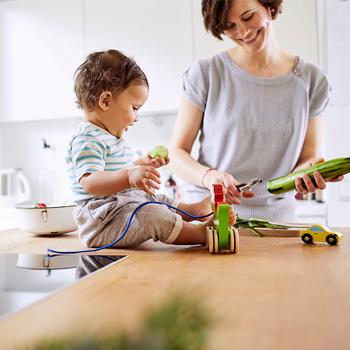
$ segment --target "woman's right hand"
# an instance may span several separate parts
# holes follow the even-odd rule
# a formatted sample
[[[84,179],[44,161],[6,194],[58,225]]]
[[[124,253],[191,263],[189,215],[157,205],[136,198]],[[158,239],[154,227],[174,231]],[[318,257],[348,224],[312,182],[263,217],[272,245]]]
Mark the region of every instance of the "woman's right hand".
[[[139,166],[141,167],[133,168],[128,170],[127,175],[129,185],[140,189],[144,191],[149,194],[154,195],[154,191],[152,191],[149,187],[153,188],[157,190],[161,187],[158,185],[162,183],[160,179],[161,175],[154,167],[150,166]]]
[[[242,194],[236,187],[239,183],[231,174],[227,173],[222,173],[217,170],[211,170],[205,174],[203,180],[203,184],[207,189],[211,190],[213,184],[221,184],[225,188],[227,192],[225,196],[228,203],[237,205],[241,204],[240,198],[244,197],[249,198],[253,197],[256,193],[249,191]]]

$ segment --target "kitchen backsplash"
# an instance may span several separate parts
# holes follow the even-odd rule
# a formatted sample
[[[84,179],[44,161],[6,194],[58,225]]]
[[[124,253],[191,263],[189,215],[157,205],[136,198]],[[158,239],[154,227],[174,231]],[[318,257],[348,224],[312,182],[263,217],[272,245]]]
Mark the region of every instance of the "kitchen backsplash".
[[[24,204],[33,204],[40,202],[58,205],[71,202],[70,183],[66,171],[66,167],[64,159],[69,140],[82,118],[62,119],[7,123],[1,125],[0,143],[1,151],[0,168],[20,168],[29,181],[31,188],[31,200]],[[169,148],[176,115],[163,116],[141,116],[139,121],[123,135],[134,152],[142,154],[152,149],[156,144],[161,144]],[[165,183],[169,177],[170,173],[167,167],[162,167],[160,171],[162,176],[162,185],[160,191],[165,192]]]

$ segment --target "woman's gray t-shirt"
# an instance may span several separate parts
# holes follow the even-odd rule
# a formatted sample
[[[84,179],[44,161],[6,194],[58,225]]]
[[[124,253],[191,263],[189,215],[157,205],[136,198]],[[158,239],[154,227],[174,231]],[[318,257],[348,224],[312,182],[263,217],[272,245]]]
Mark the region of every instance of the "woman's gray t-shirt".
[[[295,210],[296,204],[293,192],[277,196],[271,194],[265,189],[268,181],[292,172],[300,156],[306,133],[308,120],[317,117],[326,109],[330,96],[330,86],[327,76],[321,68],[298,57],[292,72],[276,78],[261,78],[248,73],[235,64],[224,51],[208,59],[199,60],[193,64],[183,77],[183,94],[190,102],[204,112],[200,133],[200,147],[198,161],[203,165],[229,173],[239,182],[245,182],[253,178],[261,178],[264,182],[254,187],[255,197],[247,199],[242,198],[242,205],[233,207],[239,216],[246,219],[253,217],[272,221],[289,222],[296,221]],[[192,184],[184,184],[186,202],[196,201],[208,194],[207,190]]]

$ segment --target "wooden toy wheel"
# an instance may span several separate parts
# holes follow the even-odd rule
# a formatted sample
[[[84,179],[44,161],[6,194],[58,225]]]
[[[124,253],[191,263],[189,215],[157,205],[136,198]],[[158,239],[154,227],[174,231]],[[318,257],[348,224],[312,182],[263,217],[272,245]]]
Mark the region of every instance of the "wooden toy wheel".
[[[331,245],[333,245],[337,244],[337,240],[335,236],[333,235],[328,235],[326,238],[327,243]]]
[[[230,253],[235,253],[238,251],[239,247],[239,234],[237,229],[231,226],[230,228],[229,226],[229,249]]]
[[[309,244],[313,242],[313,239],[311,235],[309,234],[304,234],[302,237],[303,242],[307,244]]]
[[[209,253],[213,254],[218,252],[218,235],[216,230],[212,227],[207,227],[207,238]]]

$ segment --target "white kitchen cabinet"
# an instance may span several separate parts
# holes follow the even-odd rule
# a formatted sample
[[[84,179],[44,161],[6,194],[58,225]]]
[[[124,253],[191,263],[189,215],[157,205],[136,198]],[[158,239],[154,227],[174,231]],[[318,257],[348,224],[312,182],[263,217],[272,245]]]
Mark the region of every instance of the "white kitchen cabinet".
[[[150,84],[150,92],[148,100],[140,111],[140,115],[150,113],[174,112],[178,109],[181,92],[183,74],[193,61],[192,48],[191,15],[190,0],[110,0],[84,0],[85,31],[86,37],[86,54],[99,50],[110,49],[117,49],[129,56],[133,57],[147,76]]]
[[[349,214],[350,212],[350,201],[333,201],[328,203],[328,225],[331,227],[349,227],[350,225],[350,218]]]
[[[328,208],[326,203],[319,203],[313,200],[311,201],[307,201],[299,200],[298,203],[297,212],[298,222],[308,224],[320,224],[327,225],[327,214]]]
[[[225,38],[224,42],[219,42],[209,33],[205,32],[201,11],[201,0],[19,0],[0,2],[0,22],[1,26],[0,47],[2,54],[0,58],[0,122],[20,121],[80,116],[83,114],[75,107],[72,78],[75,70],[88,53],[101,49],[116,48],[135,58],[148,77],[150,84],[150,96],[140,114],[156,114],[173,113],[177,110],[181,93],[182,75],[195,59],[210,57],[220,51],[229,49],[234,43]],[[284,4],[284,12],[274,24],[277,38],[282,47],[317,64],[317,44],[315,0],[289,2]]]
[[[83,45],[83,29],[82,0],[21,0],[0,3],[0,22],[1,26],[0,43],[1,54],[0,59],[0,122],[19,121],[68,117],[81,115],[74,103],[75,99],[73,92],[73,75],[75,70],[81,62],[84,56]]]
[[[325,120],[324,134],[325,142],[325,157],[327,160],[344,157],[350,157],[350,124],[349,120],[350,114],[350,106],[341,106],[337,107],[331,106],[327,109]],[[349,212],[350,204],[350,174],[347,174],[342,182],[336,183],[328,183],[327,188],[328,197],[327,203],[329,207],[328,217],[329,225],[332,226],[350,226],[350,220]]]

